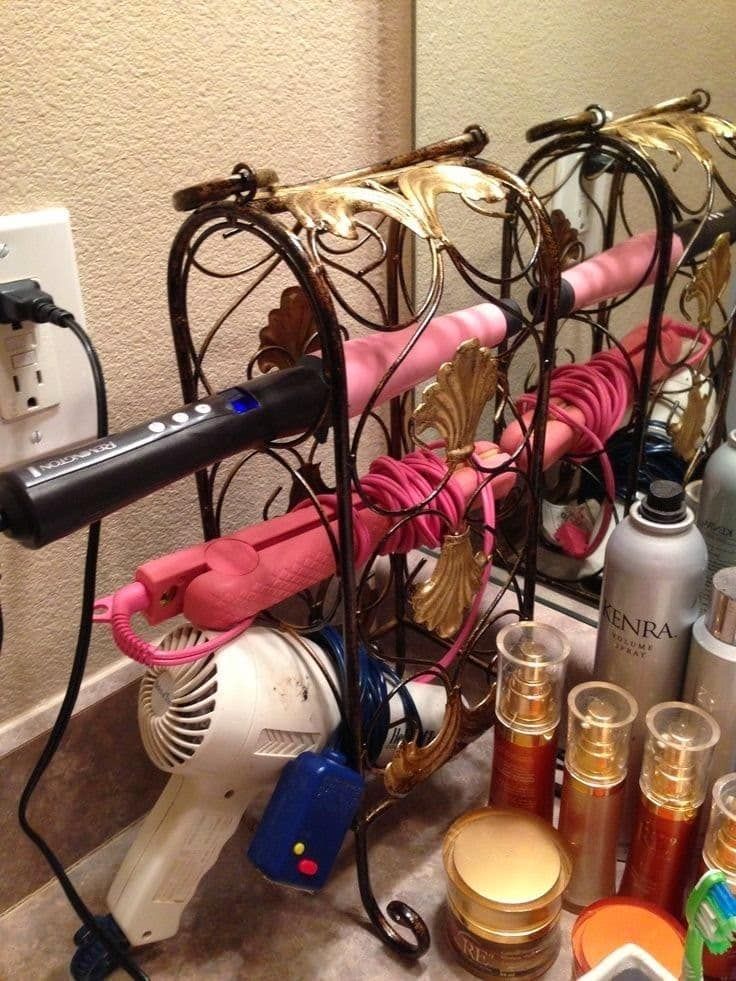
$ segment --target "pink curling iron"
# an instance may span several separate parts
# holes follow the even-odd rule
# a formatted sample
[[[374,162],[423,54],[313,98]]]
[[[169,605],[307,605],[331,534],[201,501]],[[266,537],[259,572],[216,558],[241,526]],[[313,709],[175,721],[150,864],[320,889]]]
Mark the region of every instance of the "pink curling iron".
[[[95,620],[111,623],[117,644],[128,655],[146,663],[176,663],[202,656],[240,633],[258,613],[335,573],[335,554],[323,523],[312,505],[222,538],[151,560],[138,568],[134,582],[99,601]],[[599,442],[604,442],[618,426],[631,400],[633,383],[627,362],[619,352],[602,352],[585,365],[563,366],[556,370],[545,444],[544,468],[576,449],[581,453],[580,436],[594,424],[600,427]],[[381,457],[361,483],[365,494],[386,510],[416,506],[438,486],[447,472],[442,460],[421,450],[400,462]],[[164,654],[135,635],[129,622],[134,612],[142,612],[151,625],[183,613],[196,627],[226,632],[198,647]],[[710,341],[688,325],[666,320],[663,326],[661,354],[655,363],[655,377],[663,376],[685,342],[695,349],[690,358],[702,357]],[[356,560],[360,565],[382,543],[394,520],[365,507],[355,495]],[[467,497],[477,488],[479,473],[466,467],[455,472],[432,507],[445,513],[451,528],[461,518]],[[524,406],[523,426],[514,422],[504,431],[499,454],[491,444],[478,445],[485,468],[501,466],[524,445],[524,426],[530,426],[532,410]],[[434,546],[441,540],[439,518],[432,523],[416,519],[406,524],[400,542],[391,537],[383,544],[387,551],[407,551],[421,544]],[[646,325],[639,326],[623,342],[637,371],[643,356]],[[503,497],[515,483],[514,471],[507,470],[490,481],[494,497]],[[336,537],[336,519],[329,524]],[[587,377],[588,395],[581,394]]]
[[[624,295],[642,286],[651,284],[656,274],[657,232],[649,231],[634,236],[570,268],[562,274],[559,307],[559,316],[566,316],[575,311],[590,307],[614,297]],[[736,208],[732,207],[724,211],[711,214],[703,221],[696,219],[686,221],[675,226],[669,260],[671,270],[682,261],[688,261],[710,248],[721,233],[727,233],[732,243],[736,237]],[[540,309],[541,293],[538,287],[530,291],[528,302],[530,311],[536,315]]]
[[[160,415],[133,428],[0,473],[0,528],[28,547],[39,548],[97,520],[158,489],[244,449],[310,429],[322,419],[330,397],[319,356],[306,356],[294,367],[267,374],[200,401]],[[487,303],[432,319],[417,338],[415,325],[346,342],[344,346],[349,415],[356,416],[369,404],[379,405],[435,374],[439,366],[453,357],[459,344],[476,337],[484,347],[495,347],[521,324],[511,300],[502,307]]]

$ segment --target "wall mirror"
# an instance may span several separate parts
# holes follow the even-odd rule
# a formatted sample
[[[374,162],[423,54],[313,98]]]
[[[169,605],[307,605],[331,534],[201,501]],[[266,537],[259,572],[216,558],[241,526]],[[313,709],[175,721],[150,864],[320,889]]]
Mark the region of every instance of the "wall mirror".
[[[581,113],[593,105],[603,108],[614,123],[655,104],[705,90],[711,97],[693,96],[694,109],[727,121],[736,120],[736,97],[729,40],[736,25],[736,6],[721,0],[707,10],[681,0],[659,6],[604,3],[588,9],[567,0],[521,5],[482,0],[472,5],[456,0],[415,0],[415,137],[417,146],[451,135],[476,122],[485,128],[490,140],[482,156],[525,176],[550,213],[556,212],[564,267],[656,227],[659,220],[651,189],[634,171],[590,150],[556,149],[535,163],[529,160],[546,142],[527,142],[526,132],[544,121]],[[709,315],[714,342],[710,360],[671,371],[659,387],[657,407],[650,389],[646,438],[654,446],[661,437],[671,452],[644,456],[652,475],[679,479],[697,478],[720,430],[736,425],[736,398],[727,406],[734,349],[730,317],[736,301],[728,254],[724,256],[710,315],[686,301],[685,292],[699,265],[694,261],[669,275],[663,316],[694,323]],[[563,465],[550,469],[546,483],[545,520],[539,562],[543,583],[538,596],[594,623],[605,539],[593,553],[579,560],[563,552],[553,539],[562,516],[582,523],[591,537],[602,519],[601,479],[594,466]],[[721,140],[716,132],[698,132],[695,147],[661,137],[656,127],[646,133],[620,125],[613,136],[629,140],[664,179],[676,223],[733,207],[736,202],[736,153],[732,139]],[[625,299],[587,317],[570,316],[559,324],[556,362],[586,362],[597,350],[613,349],[651,314],[652,288],[642,285]],[[463,245],[485,269],[499,269],[502,261],[500,242],[475,239],[472,227],[459,225],[458,234],[468,236]],[[459,309],[472,302],[461,277],[445,286],[444,306]],[[698,398],[706,407],[687,450],[675,449],[675,432],[693,426],[694,405]],[[535,384],[517,357],[508,387],[517,393]],[[626,470],[631,453],[624,427],[613,464],[615,473]],[[418,290],[425,272],[418,260],[416,272]],[[696,152],[699,144],[716,169]],[[625,496],[617,477],[617,495]],[[686,111],[684,103],[671,112]],[[511,293],[521,303],[527,297]]]

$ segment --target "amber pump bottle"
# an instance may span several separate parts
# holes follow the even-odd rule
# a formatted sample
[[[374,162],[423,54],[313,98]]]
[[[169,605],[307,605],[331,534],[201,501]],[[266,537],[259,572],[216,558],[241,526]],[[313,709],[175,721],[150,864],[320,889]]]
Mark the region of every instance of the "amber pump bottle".
[[[708,870],[719,870],[725,873],[730,890],[736,895],[736,773],[730,773],[721,777],[713,786],[711,811],[709,819],[698,877]],[[706,949],[703,955],[703,971],[705,977],[727,981],[736,978],[736,947],[732,947],[729,951],[719,956],[710,954]]]
[[[678,702],[667,702],[653,707],[646,715],[647,734],[640,780],[640,796],[632,841],[619,893],[653,902],[676,916],[680,916],[691,859],[696,846],[698,814],[704,798],[711,755],[720,734],[719,726],[710,715],[697,707]]]
[[[497,637],[498,659],[498,677],[496,699],[496,722],[494,732],[494,749],[489,803],[498,807],[524,809],[552,821],[557,742],[565,667],[570,648],[562,633],[554,627],[532,621],[522,621],[503,628]]]
[[[577,686],[569,693],[565,768],[558,830],[570,848],[573,858],[573,873],[563,897],[565,907],[576,912],[600,899],[612,896],[615,892],[616,852],[632,725],[637,714],[637,704],[630,694],[618,686],[603,682],[589,682]]]

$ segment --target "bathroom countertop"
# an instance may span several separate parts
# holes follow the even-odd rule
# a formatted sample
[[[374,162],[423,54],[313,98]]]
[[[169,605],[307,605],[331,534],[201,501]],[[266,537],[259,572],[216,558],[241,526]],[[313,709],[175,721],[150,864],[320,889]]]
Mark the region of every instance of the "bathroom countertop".
[[[415,963],[402,959],[378,940],[360,903],[350,835],[325,888],[316,896],[277,886],[265,880],[247,859],[246,852],[256,821],[247,814],[184,913],[179,933],[172,939],[134,951],[138,963],[154,981],[246,981],[313,981],[370,981],[407,978],[427,980],[473,977],[459,965],[443,930],[445,880],[441,857],[442,840],[447,827],[464,811],[487,803],[493,735],[488,732],[375,822],[369,833],[370,869],[375,896],[383,910],[392,899],[403,899],[423,917],[433,941],[426,955]],[[57,981],[68,979],[74,932],[79,924],[57,884],[51,882],[0,917],[0,981]],[[93,913],[106,912],[105,893],[135,835],[136,827],[125,830],[73,867],[72,878]],[[588,677],[592,666],[595,629],[547,606],[536,615],[564,630],[572,646],[567,682],[569,687]],[[546,977],[553,981],[569,981],[571,975],[570,932],[575,916],[562,912],[563,942],[557,961]],[[118,970],[115,980],[128,976]]]
[[[140,966],[156,981],[288,979],[294,981],[345,979],[421,978],[425,981],[471,977],[457,962],[442,929],[445,883],[440,848],[446,827],[463,811],[486,802],[492,736],[486,734],[380,819],[370,834],[371,868],[375,893],[383,909],[390,899],[404,899],[422,915],[432,934],[431,950],[418,962],[407,962],[387,949],[374,935],[360,902],[352,859],[352,841],[344,848],[332,877],[321,894],[313,895],[281,888],[266,881],[249,863],[244,853],[255,822],[246,817],[185,912],[178,936],[135,952]],[[77,923],[58,886],[49,884],[0,918],[0,977],[5,981],[60,981],[69,977],[68,968]],[[72,876],[85,899],[96,913],[104,910],[104,894],[136,832],[129,828],[77,865]],[[548,979],[568,979],[572,976],[568,934],[575,917],[563,912],[563,946]],[[127,977],[121,970],[114,977]]]

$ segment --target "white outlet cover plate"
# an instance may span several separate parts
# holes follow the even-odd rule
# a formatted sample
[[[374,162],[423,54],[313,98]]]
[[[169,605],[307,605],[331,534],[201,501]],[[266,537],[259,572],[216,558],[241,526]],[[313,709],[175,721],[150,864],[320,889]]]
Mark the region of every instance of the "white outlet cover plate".
[[[11,420],[0,419],[0,468],[11,466],[52,453],[62,447],[96,437],[96,400],[93,380],[86,356],[78,340],[70,331],[44,324],[38,329],[44,336],[44,342],[52,346],[58,381],[58,403]],[[57,305],[72,312],[81,326],[86,329],[81,289],[78,274],[69,213],[65,208],[54,208],[36,212],[0,216],[0,283],[26,278],[37,280],[44,291],[52,295]]]

